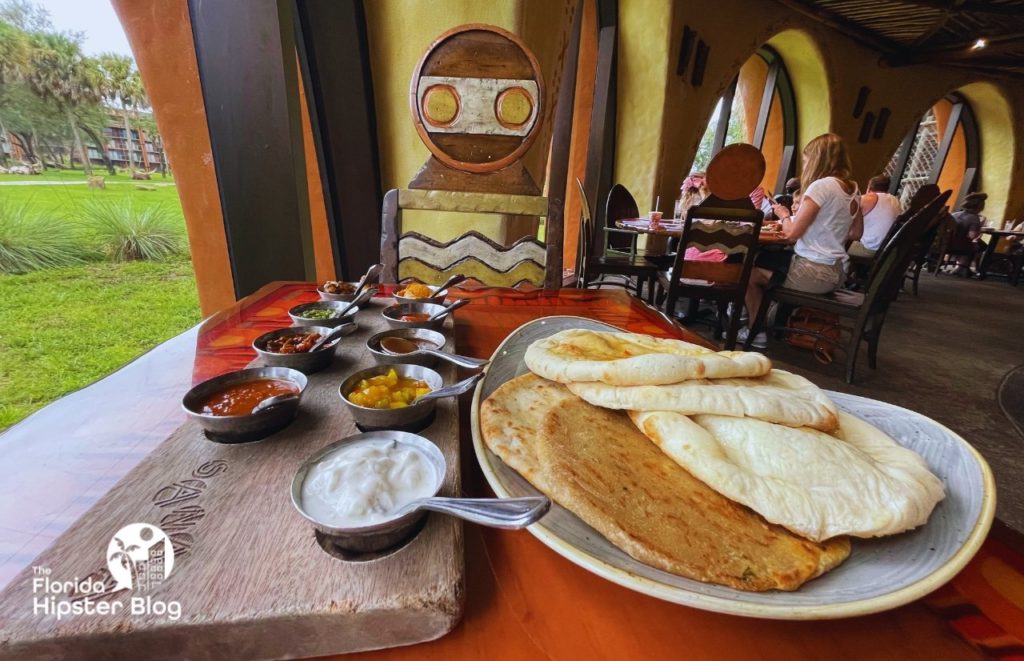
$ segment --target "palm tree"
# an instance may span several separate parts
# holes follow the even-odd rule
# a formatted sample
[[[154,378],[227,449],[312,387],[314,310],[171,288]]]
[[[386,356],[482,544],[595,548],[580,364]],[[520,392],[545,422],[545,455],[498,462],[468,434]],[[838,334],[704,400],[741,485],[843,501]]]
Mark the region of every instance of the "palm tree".
[[[45,33],[31,35],[33,51],[30,69],[25,76],[26,81],[34,93],[42,98],[54,101],[66,117],[72,133],[75,149],[79,152],[86,176],[92,174],[90,159],[81,139],[76,119],[76,109],[82,106],[99,102],[102,77],[94,61],[82,55],[79,43],[65,34]]]
[[[132,552],[141,548],[135,544],[127,546],[115,535],[114,540],[119,549],[108,558],[109,561],[119,560],[122,567],[129,571],[133,588],[137,586],[137,566],[130,556]]]
[[[104,97],[109,101],[118,101],[121,107],[121,113],[128,145],[128,157],[129,169],[134,171],[135,165],[133,152],[135,144],[130,123],[130,113],[138,107],[145,97],[140,77],[130,57],[113,53],[103,53],[96,59],[106,82],[102,91]]]

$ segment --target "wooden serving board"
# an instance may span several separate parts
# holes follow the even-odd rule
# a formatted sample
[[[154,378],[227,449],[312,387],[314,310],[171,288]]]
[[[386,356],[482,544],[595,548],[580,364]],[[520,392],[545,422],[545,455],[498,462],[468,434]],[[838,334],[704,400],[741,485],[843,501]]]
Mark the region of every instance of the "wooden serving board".
[[[309,523],[294,510],[289,493],[292,478],[303,461],[325,445],[359,432],[337,394],[339,385],[352,372],[375,364],[365,347],[365,339],[387,327],[379,312],[391,299],[379,299],[357,315],[360,330],[342,340],[332,367],[310,376],[297,418],[285,429],[255,444],[227,445],[207,441],[197,423],[189,421],[173,433],[0,593],[0,658],[171,658],[207,659],[307,657],[412,644],[437,638],[450,631],[462,616],[464,588],[464,548],[461,522],[432,513],[421,532],[407,545],[383,557],[342,560],[321,548]],[[140,521],[161,527],[174,545],[174,566],[165,581],[146,590],[115,590],[116,583],[107,567],[107,546],[122,527]],[[460,492],[457,399],[441,400],[431,425],[419,433],[439,445],[449,465],[442,494],[456,495]],[[48,599],[75,604],[75,592],[44,593],[36,580],[66,581],[88,577],[104,584],[104,593],[89,602],[119,609],[117,613],[57,615],[43,611]],[[456,379],[455,367],[442,364],[436,368],[450,385]],[[172,620],[173,602],[180,603],[180,618]],[[156,602],[168,603],[169,612],[159,613]]]

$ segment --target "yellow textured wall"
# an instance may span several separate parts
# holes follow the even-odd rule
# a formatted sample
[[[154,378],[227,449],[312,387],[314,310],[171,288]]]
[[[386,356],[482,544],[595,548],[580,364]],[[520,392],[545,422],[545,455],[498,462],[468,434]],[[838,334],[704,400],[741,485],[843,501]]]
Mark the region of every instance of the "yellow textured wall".
[[[409,84],[416,63],[436,38],[449,29],[466,23],[483,23],[501,27],[520,36],[538,59],[545,84],[545,126],[523,160],[538,186],[543,189],[551,134],[550,119],[557,93],[560,71],[568,38],[573,3],[568,0],[525,0],[502,2],[481,2],[477,0],[378,0],[365,3],[378,129],[382,184],[385,189],[404,188],[426,162],[429,152],[416,133],[409,104]],[[404,215],[405,227],[446,241],[472,227],[498,240],[512,240],[534,224],[511,223],[497,215],[408,213]]]
[[[615,179],[629,187],[641,204],[657,195],[673,200],[718,99],[745,61],[766,42],[780,53],[791,76],[797,103],[798,147],[829,129],[847,138],[856,177],[861,184],[884,167],[910,127],[937,100],[960,87],[975,108],[982,134],[982,189],[990,194],[987,212],[992,218],[1024,214],[1024,187],[1010,185],[1024,178],[1024,155],[1011,127],[1022,126],[1024,92],[986,83],[971,85],[984,77],[965,70],[925,65],[891,67],[881,66],[879,54],[858,44],[853,39],[780,5],[760,0],[716,0],[713,12],[706,3],[633,0],[620,3],[620,47]],[[711,48],[702,86],[692,87],[689,74],[676,76],[675,67],[684,24]],[[860,86],[872,89],[866,109],[876,114],[884,106],[892,112],[883,139],[856,142],[862,120],[851,115]]]

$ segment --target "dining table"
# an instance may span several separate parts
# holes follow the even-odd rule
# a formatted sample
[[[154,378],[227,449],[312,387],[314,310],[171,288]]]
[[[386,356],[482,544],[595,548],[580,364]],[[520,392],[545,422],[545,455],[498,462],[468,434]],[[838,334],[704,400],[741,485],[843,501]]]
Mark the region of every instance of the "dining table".
[[[988,274],[988,268],[995,254],[1000,241],[1005,238],[1015,238],[1019,241],[1024,241],[1024,231],[1019,230],[999,229],[989,227],[985,227],[980,231],[990,238],[982,255],[978,267],[978,273],[979,279],[984,279]],[[1011,284],[1016,285],[1020,274],[1011,272],[1008,278]]]
[[[462,619],[451,632],[435,640],[411,646],[351,654],[345,658],[382,661],[429,658],[460,659],[622,659],[645,658],[732,659],[941,659],[1024,658],[1024,537],[997,521],[978,554],[952,581],[926,597],[890,611],[848,619],[809,621],[783,621],[734,616],[670,603],[622,587],[570,562],[527,532],[465,526],[465,601]],[[193,384],[246,366],[256,357],[250,343],[260,334],[289,324],[287,309],[318,298],[313,283],[275,282],[248,296],[95,383],[50,404],[0,435],[0,465],[7,468],[0,486],[0,588],[11,580],[185,420],[180,398]],[[450,296],[473,301],[455,314],[454,334],[459,353],[487,359],[510,333],[523,324],[544,316],[567,315],[602,321],[625,330],[710,345],[640,299],[618,289],[569,289],[523,291],[499,288],[453,289]],[[464,495],[492,495],[472,450],[468,394],[459,402]],[[393,289],[383,285],[378,295],[387,297]]]
[[[664,219],[652,227],[649,219],[642,218],[622,219],[616,221],[616,228],[633,231],[639,234],[647,234],[675,238],[681,238],[683,230],[683,221],[679,219]],[[787,246],[792,242],[779,231],[774,231],[763,226],[758,238],[758,244],[765,247],[770,246]]]

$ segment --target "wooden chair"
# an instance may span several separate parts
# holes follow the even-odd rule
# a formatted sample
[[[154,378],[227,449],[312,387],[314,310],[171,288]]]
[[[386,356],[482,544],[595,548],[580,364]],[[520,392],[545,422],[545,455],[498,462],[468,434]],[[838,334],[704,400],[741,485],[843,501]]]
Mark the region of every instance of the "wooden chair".
[[[656,277],[659,267],[658,263],[639,255],[634,256],[612,254],[595,257],[591,255],[593,236],[593,220],[589,202],[581,182],[577,179],[581,202],[581,219],[576,268],[577,278],[576,288],[587,288],[593,285],[599,287],[607,285],[631,288],[635,285],[631,279],[635,277],[636,296],[641,298],[644,283],[648,283],[648,302],[653,304]],[[606,275],[622,275],[627,280],[621,281],[606,281],[600,278]]]
[[[392,189],[385,195],[382,214],[381,260],[384,265],[382,282],[417,281],[436,285],[454,274],[461,274],[488,286],[513,287],[525,284],[552,289],[562,287],[562,227],[553,227],[548,212],[548,198],[540,196],[411,189]],[[545,229],[545,243],[534,237],[523,237],[507,247],[473,230],[448,241],[441,242],[416,232],[404,232],[402,226],[402,212],[408,209],[441,212],[461,212],[541,217],[547,217],[549,222]]]
[[[952,191],[946,191],[923,208],[899,228],[892,240],[884,245],[876,256],[877,264],[863,293],[842,290],[828,294],[812,294],[783,287],[768,287],[744,349],[749,350],[754,333],[764,325],[768,308],[772,302],[777,302],[781,308],[808,307],[834,314],[842,320],[849,320],[852,325],[843,327],[850,337],[845,347],[838,347],[846,353],[846,383],[852,383],[859,349],[862,342],[867,341],[869,368],[877,368],[877,350],[881,331],[889,306],[896,296],[917,244],[943,208]],[[827,339],[815,332],[790,327],[774,328],[766,329],[772,332],[797,333]],[[785,310],[780,308],[775,321],[788,317]]]
[[[639,218],[639,211],[635,200],[627,188],[620,184],[615,184],[610,191],[606,200],[604,233],[606,238],[606,245],[605,254],[620,254],[634,256],[638,254],[637,244],[639,233],[635,231],[616,227],[615,222],[619,220]]]
[[[740,313],[758,246],[758,238],[763,220],[763,211],[754,208],[748,197],[728,202],[711,195],[700,204],[691,208],[686,214],[679,246],[674,258],[671,272],[658,272],[659,288],[667,292],[665,311],[670,317],[674,316],[676,303],[681,297],[716,301],[719,313],[716,324],[716,336],[720,331],[729,303],[733,303],[724,344],[726,350],[734,349],[740,322]],[[721,262],[686,260],[685,253],[690,246],[704,251],[714,248],[722,251],[728,256],[742,255],[742,260]]]
[[[913,249],[911,261],[905,274],[903,284],[910,280],[912,295],[918,296],[920,274],[924,269],[934,245],[937,241],[939,233],[946,219],[953,220],[942,208],[933,218]]]

